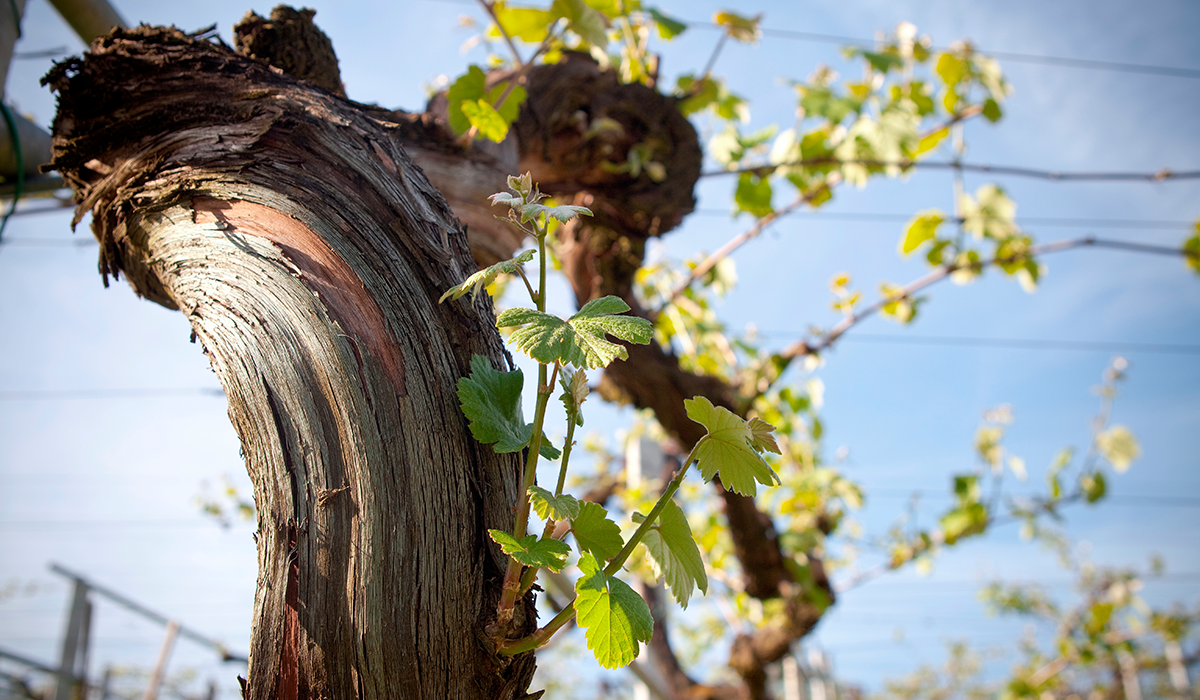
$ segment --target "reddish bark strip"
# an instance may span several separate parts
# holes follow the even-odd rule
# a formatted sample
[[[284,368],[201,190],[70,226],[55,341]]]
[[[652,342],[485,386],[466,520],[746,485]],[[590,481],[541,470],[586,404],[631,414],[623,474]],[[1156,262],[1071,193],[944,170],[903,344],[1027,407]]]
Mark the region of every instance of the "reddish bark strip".
[[[237,200],[224,201],[209,197],[194,197],[192,201],[195,223],[215,223],[229,230],[262,237],[275,243],[301,272],[303,279],[324,302],[329,312],[348,334],[380,360],[385,372],[396,388],[399,396],[407,396],[403,361],[389,333],[383,313],[358,276],[343,259],[332,250],[326,242],[301,222],[272,208],[255,203]]]

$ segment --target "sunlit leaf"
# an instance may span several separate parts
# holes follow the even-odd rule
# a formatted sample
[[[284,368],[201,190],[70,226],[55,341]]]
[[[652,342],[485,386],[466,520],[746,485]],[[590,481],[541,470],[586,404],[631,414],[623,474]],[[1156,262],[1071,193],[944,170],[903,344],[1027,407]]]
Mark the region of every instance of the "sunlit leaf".
[[[628,355],[626,348],[604,339],[607,334],[631,343],[648,344],[653,336],[653,327],[647,320],[637,317],[619,315],[629,310],[629,306],[618,297],[608,296],[590,301],[568,320],[526,308],[507,309],[497,320],[498,327],[522,326],[511,334],[512,342],[522,351],[542,364],[572,364],[579,368],[600,369],[618,358],[625,359]]]
[[[549,537],[540,539],[535,535],[530,535],[518,540],[508,533],[501,530],[492,529],[488,531],[493,541],[500,545],[503,552],[522,564],[537,568],[547,568],[555,572],[559,571],[565,566],[566,558],[570,552],[570,546],[563,542]]]
[[[476,354],[471,359],[471,375],[458,379],[457,392],[463,413],[468,418],[470,430],[475,439],[484,444],[495,443],[494,451],[498,453],[509,453],[521,450],[528,444],[533,430],[532,424],[525,423],[521,405],[521,389],[523,385],[523,373],[519,370],[504,372],[493,369],[489,360]],[[556,459],[561,455],[543,435],[540,454],[549,459]]]
[[[946,544],[953,544],[961,538],[981,533],[986,530],[989,520],[988,510],[982,503],[974,502],[951,510],[942,517],[941,523]]]
[[[536,8],[518,7],[509,7],[505,2],[494,2],[493,8],[503,28],[508,35],[528,43],[539,43],[545,40],[549,27],[556,18],[553,13]]]
[[[656,523],[646,534],[643,540],[657,574],[665,580],[677,602],[685,609],[695,586],[703,593],[707,592],[707,578],[703,561],[684,512],[673,500],[668,500],[659,515]]]
[[[529,488],[530,502],[538,517],[544,520],[563,521],[578,517],[580,510],[580,502],[569,494],[561,494],[556,496],[549,491],[538,486],[534,485]]]
[[[624,545],[619,526],[608,518],[607,510],[595,503],[581,501],[578,515],[571,519],[571,530],[581,551],[588,552],[594,555],[601,561],[605,561],[616,555]]]
[[[759,452],[770,452],[779,455],[783,455],[774,437],[775,426],[758,417],[754,417],[747,423],[751,431],[751,445]]]
[[[705,426],[709,433],[696,445],[695,454],[703,479],[710,481],[719,475],[724,486],[742,495],[754,496],[756,492],[756,482],[769,486],[780,482],[778,477],[753,446],[753,433],[747,422],[723,407],[714,406],[706,397],[699,396],[684,401],[687,414],[690,419]]]
[[[494,264],[471,275],[461,283],[447,290],[439,300],[440,304],[448,298],[452,300],[457,299],[471,291],[473,301],[482,289],[492,284],[500,274],[516,274],[518,266],[530,262],[535,254],[535,250],[527,250],[509,260]]]
[[[588,44],[599,47],[605,47],[608,42],[606,33],[607,27],[607,22],[604,15],[591,7],[583,0],[554,0],[550,11],[555,15],[566,19],[568,29],[576,33]]]
[[[460,77],[449,87],[447,92],[449,125],[456,134],[462,134],[469,130],[471,125],[469,120],[462,110],[462,105],[466,102],[474,102],[486,95],[486,77],[480,66],[470,65],[467,73]]]
[[[949,127],[944,127],[922,137],[918,145],[915,155],[920,156],[931,151],[939,145],[944,139],[950,135],[950,131]]]
[[[946,85],[952,87],[956,85],[967,77],[969,68],[966,61],[950,53],[942,53],[939,56],[935,66],[936,71]]]
[[[738,211],[745,211],[757,217],[767,216],[773,212],[772,201],[772,187],[769,178],[760,176],[754,173],[741,173],[739,177],[734,196],[735,205]]]
[[[939,210],[927,210],[918,213],[910,222],[900,243],[900,253],[907,257],[925,242],[936,238],[938,226],[945,221],[944,214]]]
[[[560,222],[565,223],[579,216],[592,216],[591,210],[586,207],[570,205],[547,206],[535,202],[520,206],[523,221],[534,219],[543,214]]]
[[[476,128],[481,135],[494,142],[502,142],[507,135],[509,126],[493,106],[486,99],[480,99],[473,101],[465,101],[461,103],[461,111],[471,125]]]
[[[639,654],[639,642],[649,642],[653,631],[653,618],[644,600],[626,584],[619,579],[604,573],[596,559],[586,551],[580,558],[579,565],[582,575],[575,585],[577,597],[574,603],[577,624],[584,629],[587,646],[602,666],[613,669],[629,665]]]

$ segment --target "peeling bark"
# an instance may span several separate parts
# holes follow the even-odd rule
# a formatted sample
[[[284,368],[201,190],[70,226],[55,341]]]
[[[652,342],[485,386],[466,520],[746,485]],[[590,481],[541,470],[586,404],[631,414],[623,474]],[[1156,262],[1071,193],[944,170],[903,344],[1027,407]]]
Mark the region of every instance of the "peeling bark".
[[[349,103],[216,45],[197,41],[175,30],[144,27],[100,39],[86,58],[59,66],[47,79],[59,94],[54,166],[75,186],[80,216],[91,211],[105,277],[124,275],[138,294],[187,315],[229,397],[230,417],[241,439],[258,506],[259,566],[247,698],[522,698],[534,670],[532,655],[503,660],[490,652],[476,635],[494,614],[505,558],[486,536],[487,527],[507,528],[519,486],[516,456],[499,456],[472,439],[457,406],[455,383],[468,369],[471,354],[487,355],[498,368],[507,364],[488,301],[437,305],[438,295],[473,270],[465,239],[445,202],[396,143],[394,125],[378,122]],[[531,632],[534,611],[527,598],[512,635]]]

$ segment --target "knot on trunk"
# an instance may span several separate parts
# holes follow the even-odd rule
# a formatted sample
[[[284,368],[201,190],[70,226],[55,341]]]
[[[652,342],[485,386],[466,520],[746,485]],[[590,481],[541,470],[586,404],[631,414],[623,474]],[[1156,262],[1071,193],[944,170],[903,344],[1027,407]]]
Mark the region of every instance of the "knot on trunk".
[[[294,77],[304,80],[334,94],[346,97],[340,76],[339,64],[331,41],[312,21],[317,11],[307,8],[297,10],[287,5],[278,5],[271,12],[269,20],[251,11],[234,27],[234,44],[240,54],[263,61]]]

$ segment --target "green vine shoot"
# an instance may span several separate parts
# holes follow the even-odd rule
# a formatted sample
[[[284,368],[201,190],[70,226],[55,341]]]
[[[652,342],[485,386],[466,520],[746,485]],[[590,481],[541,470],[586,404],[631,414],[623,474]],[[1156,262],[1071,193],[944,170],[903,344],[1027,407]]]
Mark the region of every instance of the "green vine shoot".
[[[472,359],[471,374],[458,382],[458,396],[474,437],[499,453],[526,452],[521,478],[522,492],[511,531],[491,529],[489,535],[509,558],[494,622],[486,630],[500,654],[512,655],[538,649],[573,618],[585,631],[586,644],[602,667],[625,667],[639,655],[639,642],[649,642],[654,623],[647,602],[618,576],[638,545],[643,544],[678,602],[685,607],[694,589],[707,593],[708,581],[701,553],[682,510],[673,497],[694,462],[707,483],[719,476],[727,489],[753,497],[759,484],[773,486],[780,480],[762,456],[767,452],[781,454],[770,424],[759,418],[746,420],[700,396],[684,401],[688,417],[706,428],[707,434],[697,442],[647,514],[634,513],[637,530],[626,540],[603,506],[564,493],[575,427],[583,424],[582,405],[588,396],[587,373],[629,358],[626,348],[606,337],[644,345],[653,339],[654,327],[645,319],[627,315],[629,304],[612,295],[592,300],[567,320],[546,312],[546,240],[552,220],[563,223],[592,213],[586,207],[542,204],[545,197],[527,174],[508,178],[509,192],[493,194],[491,204],[509,208],[503,219],[536,241],[539,265],[536,289],[522,269],[536,254],[531,250],[479,271],[445,293],[440,301],[455,300],[471,292],[472,298],[503,273],[520,275],[535,307],[508,308],[497,317],[497,327],[512,328],[511,344],[538,363],[537,400],[532,423],[526,423],[519,403],[524,379],[520,370],[500,371],[479,355]],[[572,553],[567,534],[574,540],[580,574],[574,584],[575,599],[554,618],[529,636],[509,638],[515,603],[530,591],[541,569],[563,572]],[[561,452],[542,434],[547,410],[556,385],[562,388],[560,397],[568,424],[566,441]],[[540,458],[562,460],[554,492],[534,483]],[[542,534],[527,534],[531,508],[547,523]]]

